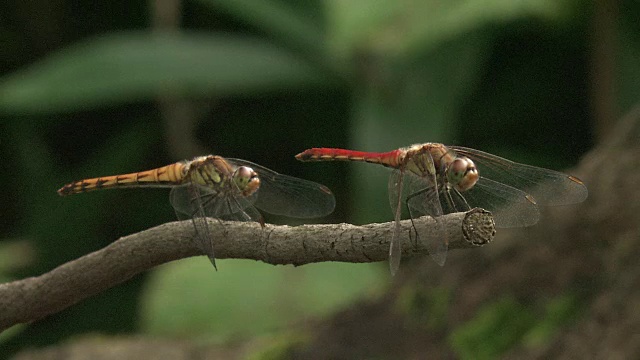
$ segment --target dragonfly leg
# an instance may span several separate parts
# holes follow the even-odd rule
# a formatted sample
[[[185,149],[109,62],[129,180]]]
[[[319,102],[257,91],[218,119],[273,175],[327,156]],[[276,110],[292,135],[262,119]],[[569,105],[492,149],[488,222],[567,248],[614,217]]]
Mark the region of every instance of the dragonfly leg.
[[[433,195],[429,193],[433,191],[433,189],[431,188],[425,188],[409,195],[408,194],[405,204],[410,215],[411,215],[411,210],[409,206],[410,201],[414,198],[421,195],[425,194],[428,196]],[[413,216],[409,216],[412,224],[412,228],[416,235],[416,247],[417,249],[417,244],[418,232],[414,222]],[[433,219],[435,217],[431,215],[430,215]]]
[[[438,194],[438,190],[433,187],[426,187],[407,196],[406,203],[409,210],[412,226],[416,233],[417,238],[422,237],[422,244],[426,244],[426,248],[433,260],[441,266],[443,266],[446,259],[446,255],[448,247],[448,240],[447,229],[442,216],[443,214]],[[432,229],[419,229],[414,221],[414,217],[419,217],[423,215],[429,215],[435,222]],[[417,241],[416,247],[419,248],[420,241]]]
[[[459,212],[463,212],[471,210],[471,206],[468,203],[465,197],[457,189],[451,188],[447,188],[444,192],[443,196],[446,200],[450,210],[453,212],[457,211]]]

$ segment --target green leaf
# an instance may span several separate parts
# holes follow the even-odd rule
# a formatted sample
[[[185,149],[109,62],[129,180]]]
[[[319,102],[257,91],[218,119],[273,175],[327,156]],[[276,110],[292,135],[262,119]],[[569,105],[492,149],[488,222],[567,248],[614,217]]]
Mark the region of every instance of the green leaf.
[[[322,26],[310,15],[320,13],[315,7],[316,3],[308,1],[299,3],[296,8],[281,1],[267,0],[258,1],[246,0],[198,0],[199,2],[216,10],[221,10],[254,26],[285,41],[319,53],[323,53],[324,35]],[[300,8],[305,8],[309,10],[305,12]]]
[[[505,0],[468,0],[446,1],[437,0],[423,1],[380,1],[360,0],[346,1],[334,0],[327,2],[328,13],[333,22],[331,37],[329,41],[335,51],[344,54],[350,54],[367,50],[388,56],[398,56],[428,49],[473,31],[488,24],[499,24],[525,18],[535,18],[544,21],[561,21],[571,16],[572,0],[557,1],[553,0],[523,0],[519,1]],[[362,9],[367,9],[365,17]]]
[[[535,323],[535,314],[525,305],[520,303],[515,299],[509,296],[505,296],[492,303],[486,305],[476,313],[475,317],[453,331],[450,335],[448,340],[459,358],[464,359],[495,359],[508,350],[519,343],[522,337]]]
[[[459,118],[459,108],[478,81],[480,74],[477,70],[487,57],[490,37],[484,32],[476,32],[449,42],[422,54],[410,58],[381,60],[368,68],[374,74],[359,97],[355,98],[353,118],[351,129],[351,147],[366,151],[388,151],[416,143],[433,142],[452,143]],[[378,166],[354,166],[354,187],[359,191],[353,195],[357,211],[352,220],[357,222],[386,221],[394,214],[388,204],[387,180],[390,174]]]
[[[205,256],[164,265],[153,272],[141,301],[141,329],[153,335],[170,336],[214,336],[220,340],[232,337],[264,334],[286,326],[300,317],[316,317],[325,316],[356,300],[379,293],[384,285],[379,281],[382,268],[377,264],[320,263],[307,265],[303,267],[281,266],[276,267],[256,261],[224,259],[217,261],[220,270],[216,273]]]
[[[561,331],[563,327],[567,326],[577,319],[584,312],[585,306],[585,298],[574,292],[570,291],[551,299],[545,304],[546,310],[545,316],[538,320],[536,324],[527,332],[523,338],[523,342],[527,347],[534,348],[543,346],[551,341],[553,337]]]
[[[24,70],[0,80],[0,111],[27,114],[39,114],[60,111],[74,111],[112,104],[154,99],[158,94],[168,92],[174,95],[187,96],[233,95],[278,90],[322,84],[324,80],[312,66],[277,47],[250,38],[200,33],[124,33],[92,39],[88,42],[65,49]]]

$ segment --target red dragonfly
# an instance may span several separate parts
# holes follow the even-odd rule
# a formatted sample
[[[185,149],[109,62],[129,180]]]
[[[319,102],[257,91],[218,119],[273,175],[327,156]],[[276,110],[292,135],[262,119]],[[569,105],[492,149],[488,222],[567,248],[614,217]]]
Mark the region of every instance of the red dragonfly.
[[[295,156],[299,161],[359,161],[379,164],[394,169],[390,177],[388,186],[390,203],[395,216],[395,224],[390,247],[390,268],[393,275],[398,270],[401,256],[400,221],[403,203],[407,206],[411,219],[427,215],[435,219],[436,231],[414,227],[418,236],[425,239],[428,252],[437,264],[444,265],[448,248],[446,228],[442,214],[469,210],[474,207],[481,207],[492,212],[497,227],[507,228],[531,226],[539,221],[539,205],[553,206],[580,203],[586,199],[588,192],[583,182],[578,178],[555,171],[518,163],[481,151],[458,146],[447,146],[437,143],[423,143],[383,153],[357,151],[331,148],[314,148],[306,150]]]

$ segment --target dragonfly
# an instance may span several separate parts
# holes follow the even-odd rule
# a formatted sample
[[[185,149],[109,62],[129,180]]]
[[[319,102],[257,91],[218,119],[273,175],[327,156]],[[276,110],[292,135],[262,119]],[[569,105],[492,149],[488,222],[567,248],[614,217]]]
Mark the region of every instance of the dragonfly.
[[[417,236],[425,241],[425,246],[432,259],[441,266],[445,264],[448,247],[447,234],[443,214],[467,211],[475,207],[481,207],[492,212],[496,227],[503,228],[525,227],[536,224],[540,219],[539,205],[554,206],[580,203],[586,199],[588,192],[584,183],[576,177],[551,170],[514,162],[479,150],[458,146],[449,146],[438,143],[422,143],[386,152],[367,152],[333,148],[310,148],[296,155],[299,161],[357,161],[378,164],[394,169],[388,181],[389,199],[394,216],[394,228],[390,245],[389,256],[391,273],[395,274],[399,268],[401,256],[400,223],[403,205],[407,206],[411,220],[427,215],[435,219],[435,229],[429,230],[413,226]]]
[[[211,262],[216,269],[212,232],[206,217],[228,220],[245,221],[256,221],[264,228],[264,220],[258,209],[271,214],[300,218],[315,218],[330,214],[335,206],[335,199],[333,194],[326,186],[310,181],[281,174],[249,161],[212,155],[207,155],[157,168],[140,172],[86,179],[69,183],[56,191],[62,196],[102,189],[143,187],[170,187],[170,202],[180,220],[191,220],[195,228],[197,243],[201,251],[208,256]]]

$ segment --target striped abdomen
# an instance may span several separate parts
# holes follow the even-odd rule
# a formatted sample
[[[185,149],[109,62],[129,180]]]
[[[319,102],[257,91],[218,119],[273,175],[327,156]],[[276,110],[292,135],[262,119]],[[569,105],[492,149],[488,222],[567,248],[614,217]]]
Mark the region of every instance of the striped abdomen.
[[[399,166],[400,158],[400,150],[395,150],[382,153],[357,151],[332,148],[310,148],[294,156],[301,161],[358,161],[379,164],[384,166],[396,168]]]
[[[71,183],[64,186],[57,191],[59,195],[67,195],[102,189],[132,187],[158,187],[169,186],[179,184],[184,180],[184,175],[185,163],[179,162],[167,166],[145,171],[127,174],[108,176],[82,180]]]

